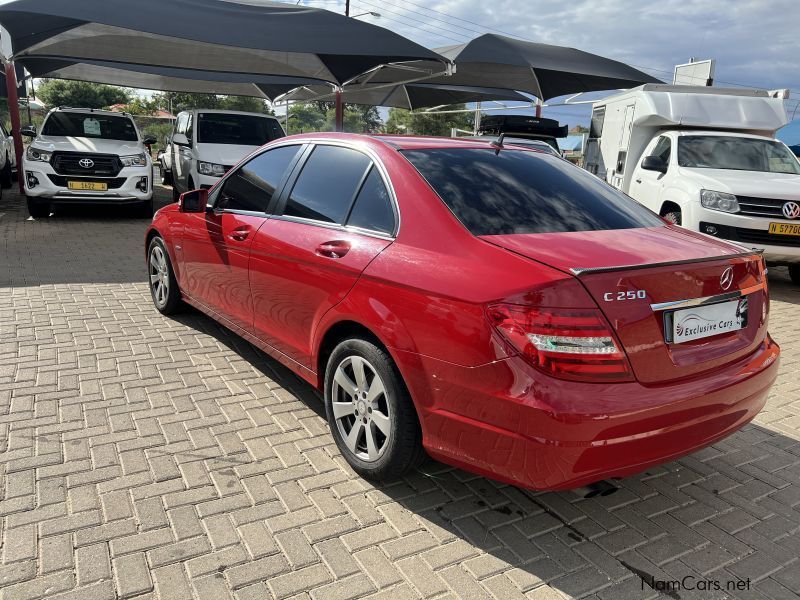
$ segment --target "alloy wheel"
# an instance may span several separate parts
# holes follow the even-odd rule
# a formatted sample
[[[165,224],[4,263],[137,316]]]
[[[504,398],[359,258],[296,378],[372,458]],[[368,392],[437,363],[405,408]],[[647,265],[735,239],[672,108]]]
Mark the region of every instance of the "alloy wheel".
[[[391,436],[391,413],[384,383],[374,367],[365,359],[355,354],[344,359],[336,369],[332,384],[332,410],[337,429],[348,450],[356,457],[365,462],[373,462],[379,459],[388,447]]]
[[[162,247],[158,245],[154,245],[151,251],[150,258],[150,282],[154,300],[160,309],[165,306],[169,296],[169,271],[167,261]]]

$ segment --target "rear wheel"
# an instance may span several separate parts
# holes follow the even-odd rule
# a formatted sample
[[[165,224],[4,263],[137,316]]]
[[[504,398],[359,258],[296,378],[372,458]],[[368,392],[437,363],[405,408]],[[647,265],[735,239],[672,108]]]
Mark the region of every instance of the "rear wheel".
[[[325,376],[325,400],[328,423],[338,448],[351,467],[363,477],[382,481],[399,478],[420,464],[425,457],[419,423],[412,401],[395,365],[387,352],[365,339],[353,338],[341,342],[333,351],[327,365]]]
[[[171,173],[167,171],[163,162],[161,162],[159,166],[160,167],[161,183],[163,185],[168,185],[172,183]]]
[[[7,155],[5,165],[0,172],[0,186],[5,189],[12,187],[13,183],[13,176],[10,158]]]
[[[791,281],[796,285],[800,285],[800,263],[795,265],[790,265],[788,268]]]
[[[26,197],[28,211],[30,216],[35,219],[48,217],[50,213],[50,208],[49,203],[41,201],[31,197]]]
[[[154,237],[151,241],[148,248],[148,269],[150,290],[155,306],[162,314],[169,315],[178,312],[181,307],[181,296],[167,250],[162,238]]]

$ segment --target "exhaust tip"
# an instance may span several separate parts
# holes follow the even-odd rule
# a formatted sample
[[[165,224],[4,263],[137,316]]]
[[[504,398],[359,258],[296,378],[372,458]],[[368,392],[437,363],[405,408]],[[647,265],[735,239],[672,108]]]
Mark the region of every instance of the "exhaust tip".
[[[605,480],[589,484],[583,487],[574,489],[574,492],[581,497],[586,499],[609,496],[617,492],[619,487],[606,480]]]

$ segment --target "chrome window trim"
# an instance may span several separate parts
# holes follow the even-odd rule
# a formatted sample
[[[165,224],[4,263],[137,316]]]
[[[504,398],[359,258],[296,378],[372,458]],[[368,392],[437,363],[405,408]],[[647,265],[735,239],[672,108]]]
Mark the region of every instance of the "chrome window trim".
[[[698,298],[680,300],[650,304],[651,308],[654,312],[692,307],[718,303],[737,299],[751,294],[766,288],[766,280],[755,285],[742,289],[717,295]]]
[[[266,215],[272,220],[277,220],[309,225],[315,226],[342,232],[367,236],[389,241],[396,240],[395,236],[374,230],[370,230],[352,226],[345,226],[337,223],[333,223],[293,216],[285,215]]]

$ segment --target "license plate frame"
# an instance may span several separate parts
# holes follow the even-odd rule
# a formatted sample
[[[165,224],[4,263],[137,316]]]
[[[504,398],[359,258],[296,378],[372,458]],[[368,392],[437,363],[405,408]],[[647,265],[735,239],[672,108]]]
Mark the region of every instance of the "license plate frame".
[[[81,181],[67,180],[67,188],[73,191],[108,191],[108,184],[104,182],[86,181]]]
[[[789,236],[800,236],[800,222],[796,223],[790,223],[770,222],[768,232],[770,235]]]
[[[738,331],[747,327],[748,321],[748,300],[746,296],[737,299],[664,312],[664,332],[665,340],[668,344],[677,345]]]

